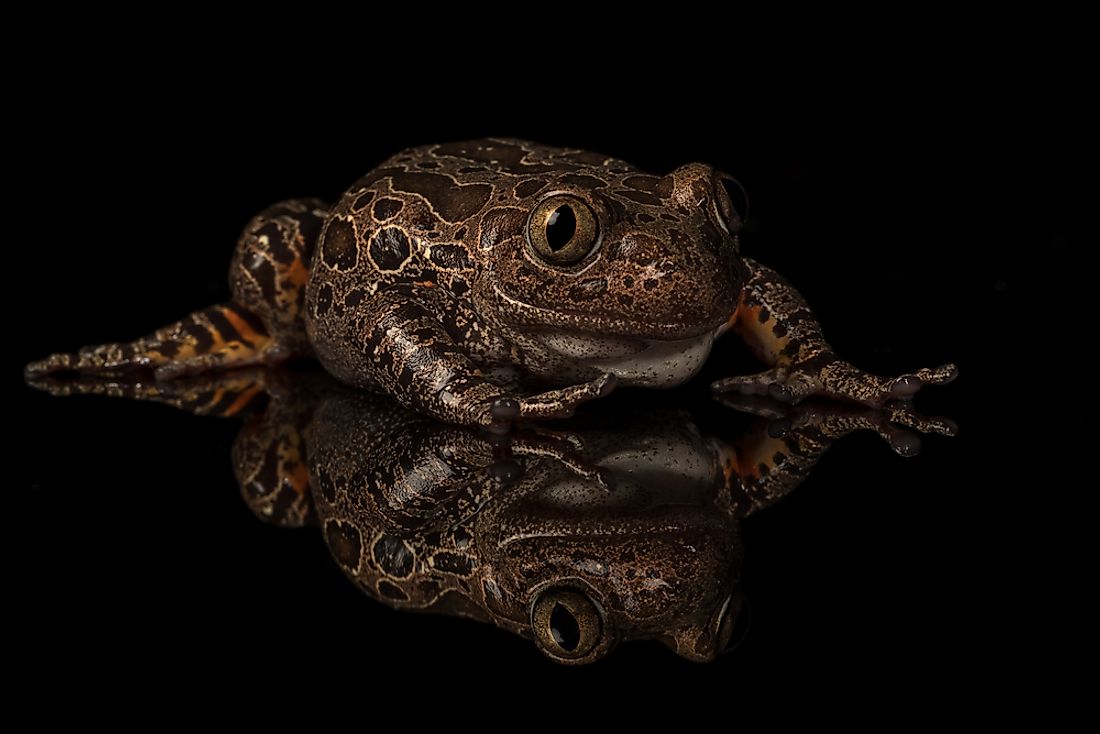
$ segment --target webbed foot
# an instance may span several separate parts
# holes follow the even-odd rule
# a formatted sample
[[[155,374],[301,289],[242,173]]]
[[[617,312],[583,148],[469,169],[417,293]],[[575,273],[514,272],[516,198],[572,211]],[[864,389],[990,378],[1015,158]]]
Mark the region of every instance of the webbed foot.
[[[916,411],[911,402],[895,400],[882,406],[858,406],[822,401],[810,401],[794,406],[768,397],[728,393],[716,396],[720,403],[737,410],[769,419],[768,434],[774,438],[781,438],[795,431],[814,430],[829,439],[837,439],[855,431],[866,430],[875,432],[899,455],[908,457],[917,455],[923,446],[919,434],[954,436],[958,433],[958,425],[948,418],[923,416]]]
[[[852,401],[872,407],[881,407],[892,401],[909,401],[924,385],[941,385],[949,383],[958,376],[958,368],[952,363],[933,368],[923,368],[914,372],[896,377],[883,377],[871,374],[831,355],[822,355],[799,364],[780,364],[768,370],[752,375],[730,377],[714,382],[711,388],[718,393],[735,392],[747,395],[767,395],[784,403],[796,404],[813,395]]]

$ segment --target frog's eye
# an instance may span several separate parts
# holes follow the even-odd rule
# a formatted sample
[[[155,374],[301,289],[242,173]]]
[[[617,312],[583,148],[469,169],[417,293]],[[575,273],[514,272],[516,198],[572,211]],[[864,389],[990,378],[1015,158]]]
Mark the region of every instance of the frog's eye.
[[[590,662],[602,656],[611,647],[609,638],[606,634],[603,614],[593,601],[577,590],[557,588],[542,592],[531,607],[531,623],[535,641],[544,654],[559,662],[575,663]]]
[[[578,198],[567,195],[557,195],[544,200],[534,209],[528,222],[528,240],[536,255],[542,260],[553,265],[569,265],[578,262],[595,250],[599,240],[599,231],[597,218],[590,207]]]
[[[719,174],[716,178],[714,197],[716,218],[720,226],[729,234],[739,234],[747,215],[748,207],[748,200],[743,188],[736,180],[726,174]]]

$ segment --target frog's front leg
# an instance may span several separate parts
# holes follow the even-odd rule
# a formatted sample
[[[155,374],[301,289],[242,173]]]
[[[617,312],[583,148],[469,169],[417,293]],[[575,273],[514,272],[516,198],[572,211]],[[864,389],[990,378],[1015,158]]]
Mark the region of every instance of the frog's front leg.
[[[739,306],[729,323],[771,368],[755,375],[730,377],[716,382],[711,386],[718,392],[737,391],[748,394],[767,394],[783,402],[796,403],[811,395],[851,400],[870,406],[880,406],[891,400],[908,400],[924,385],[949,383],[957,376],[957,368],[952,364],[923,369],[897,377],[882,377],[870,374],[837,357],[823,336],[821,328],[802,296],[784,279],[773,271],[749,259],[744,259],[748,275]]]
[[[442,421],[505,431],[517,420],[537,420],[569,417],[581,403],[606,395],[615,385],[615,376],[606,373],[592,381],[536,394],[524,394],[514,385],[491,380],[454,339],[434,311],[403,289],[383,290],[361,304],[354,319],[357,328],[349,330],[337,323],[314,319],[314,339],[318,354],[329,372],[350,383],[366,387],[380,386],[403,404]]]

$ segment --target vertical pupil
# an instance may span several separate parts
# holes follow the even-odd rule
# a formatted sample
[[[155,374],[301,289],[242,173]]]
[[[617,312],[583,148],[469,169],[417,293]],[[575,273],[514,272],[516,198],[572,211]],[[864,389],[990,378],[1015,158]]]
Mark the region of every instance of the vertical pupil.
[[[576,231],[576,217],[571,207],[567,205],[562,205],[552,212],[546,223],[546,235],[548,244],[553,251],[561,249],[571,241]]]
[[[562,605],[555,603],[550,616],[550,630],[556,643],[563,649],[570,652],[575,651],[580,642],[580,629],[576,619],[568,609]]]

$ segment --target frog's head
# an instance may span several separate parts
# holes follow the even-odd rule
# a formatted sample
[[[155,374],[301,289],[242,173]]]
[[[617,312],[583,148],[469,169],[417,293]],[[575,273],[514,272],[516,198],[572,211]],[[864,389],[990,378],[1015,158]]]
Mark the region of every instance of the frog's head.
[[[727,647],[745,619],[737,586],[742,557],[739,524],[716,489],[715,463],[709,446],[693,427],[670,418],[661,428],[575,434],[586,458],[594,460],[605,473],[599,478],[583,475],[557,462],[540,460],[528,463],[528,471],[508,495],[484,507],[476,524],[483,588],[483,604],[497,622],[531,638],[543,653],[561,663],[588,663],[603,657],[621,640],[657,638],[685,658],[706,662]]]
[[[647,491],[624,480],[609,494],[605,488],[585,486],[585,480],[563,477],[510,513],[499,517],[501,535],[494,535],[494,553],[485,559],[484,577],[490,580],[484,602],[498,617],[519,620],[521,633],[531,638],[544,654],[561,663],[587,663],[600,659],[624,639],[659,639],[688,660],[709,661],[727,646],[741,610],[741,598],[736,589],[741,557],[737,528],[706,504],[662,504]]]
[[[526,351],[546,353],[546,371],[561,376],[569,362],[612,372],[629,383],[652,384],[682,382],[700,366],[718,329],[730,319],[740,293],[739,236],[745,211],[743,193],[735,181],[705,164],[687,164],[662,177],[642,174],[622,162],[588,154],[578,160],[561,151],[560,160],[548,154],[546,168],[517,176],[510,202],[485,211],[481,217],[478,244],[491,263],[477,296],[506,325],[543,348]],[[653,366],[660,361],[680,361],[675,365]]]
[[[590,592],[566,581],[565,585],[545,588],[534,600],[530,608],[531,633],[541,651],[555,661],[570,664],[585,664],[602,658],[619,639],[618,630],[611,627],[607,614]],[[723,652],[734,648],[743,640],[748,626],[749,614],[743,593],[736,591],[721,598],[721,604],[714,609],[696,609],[691,617],[676,619],[664,634],[656,633],[655,637],[682,657],[695,662],[709,662]]]

